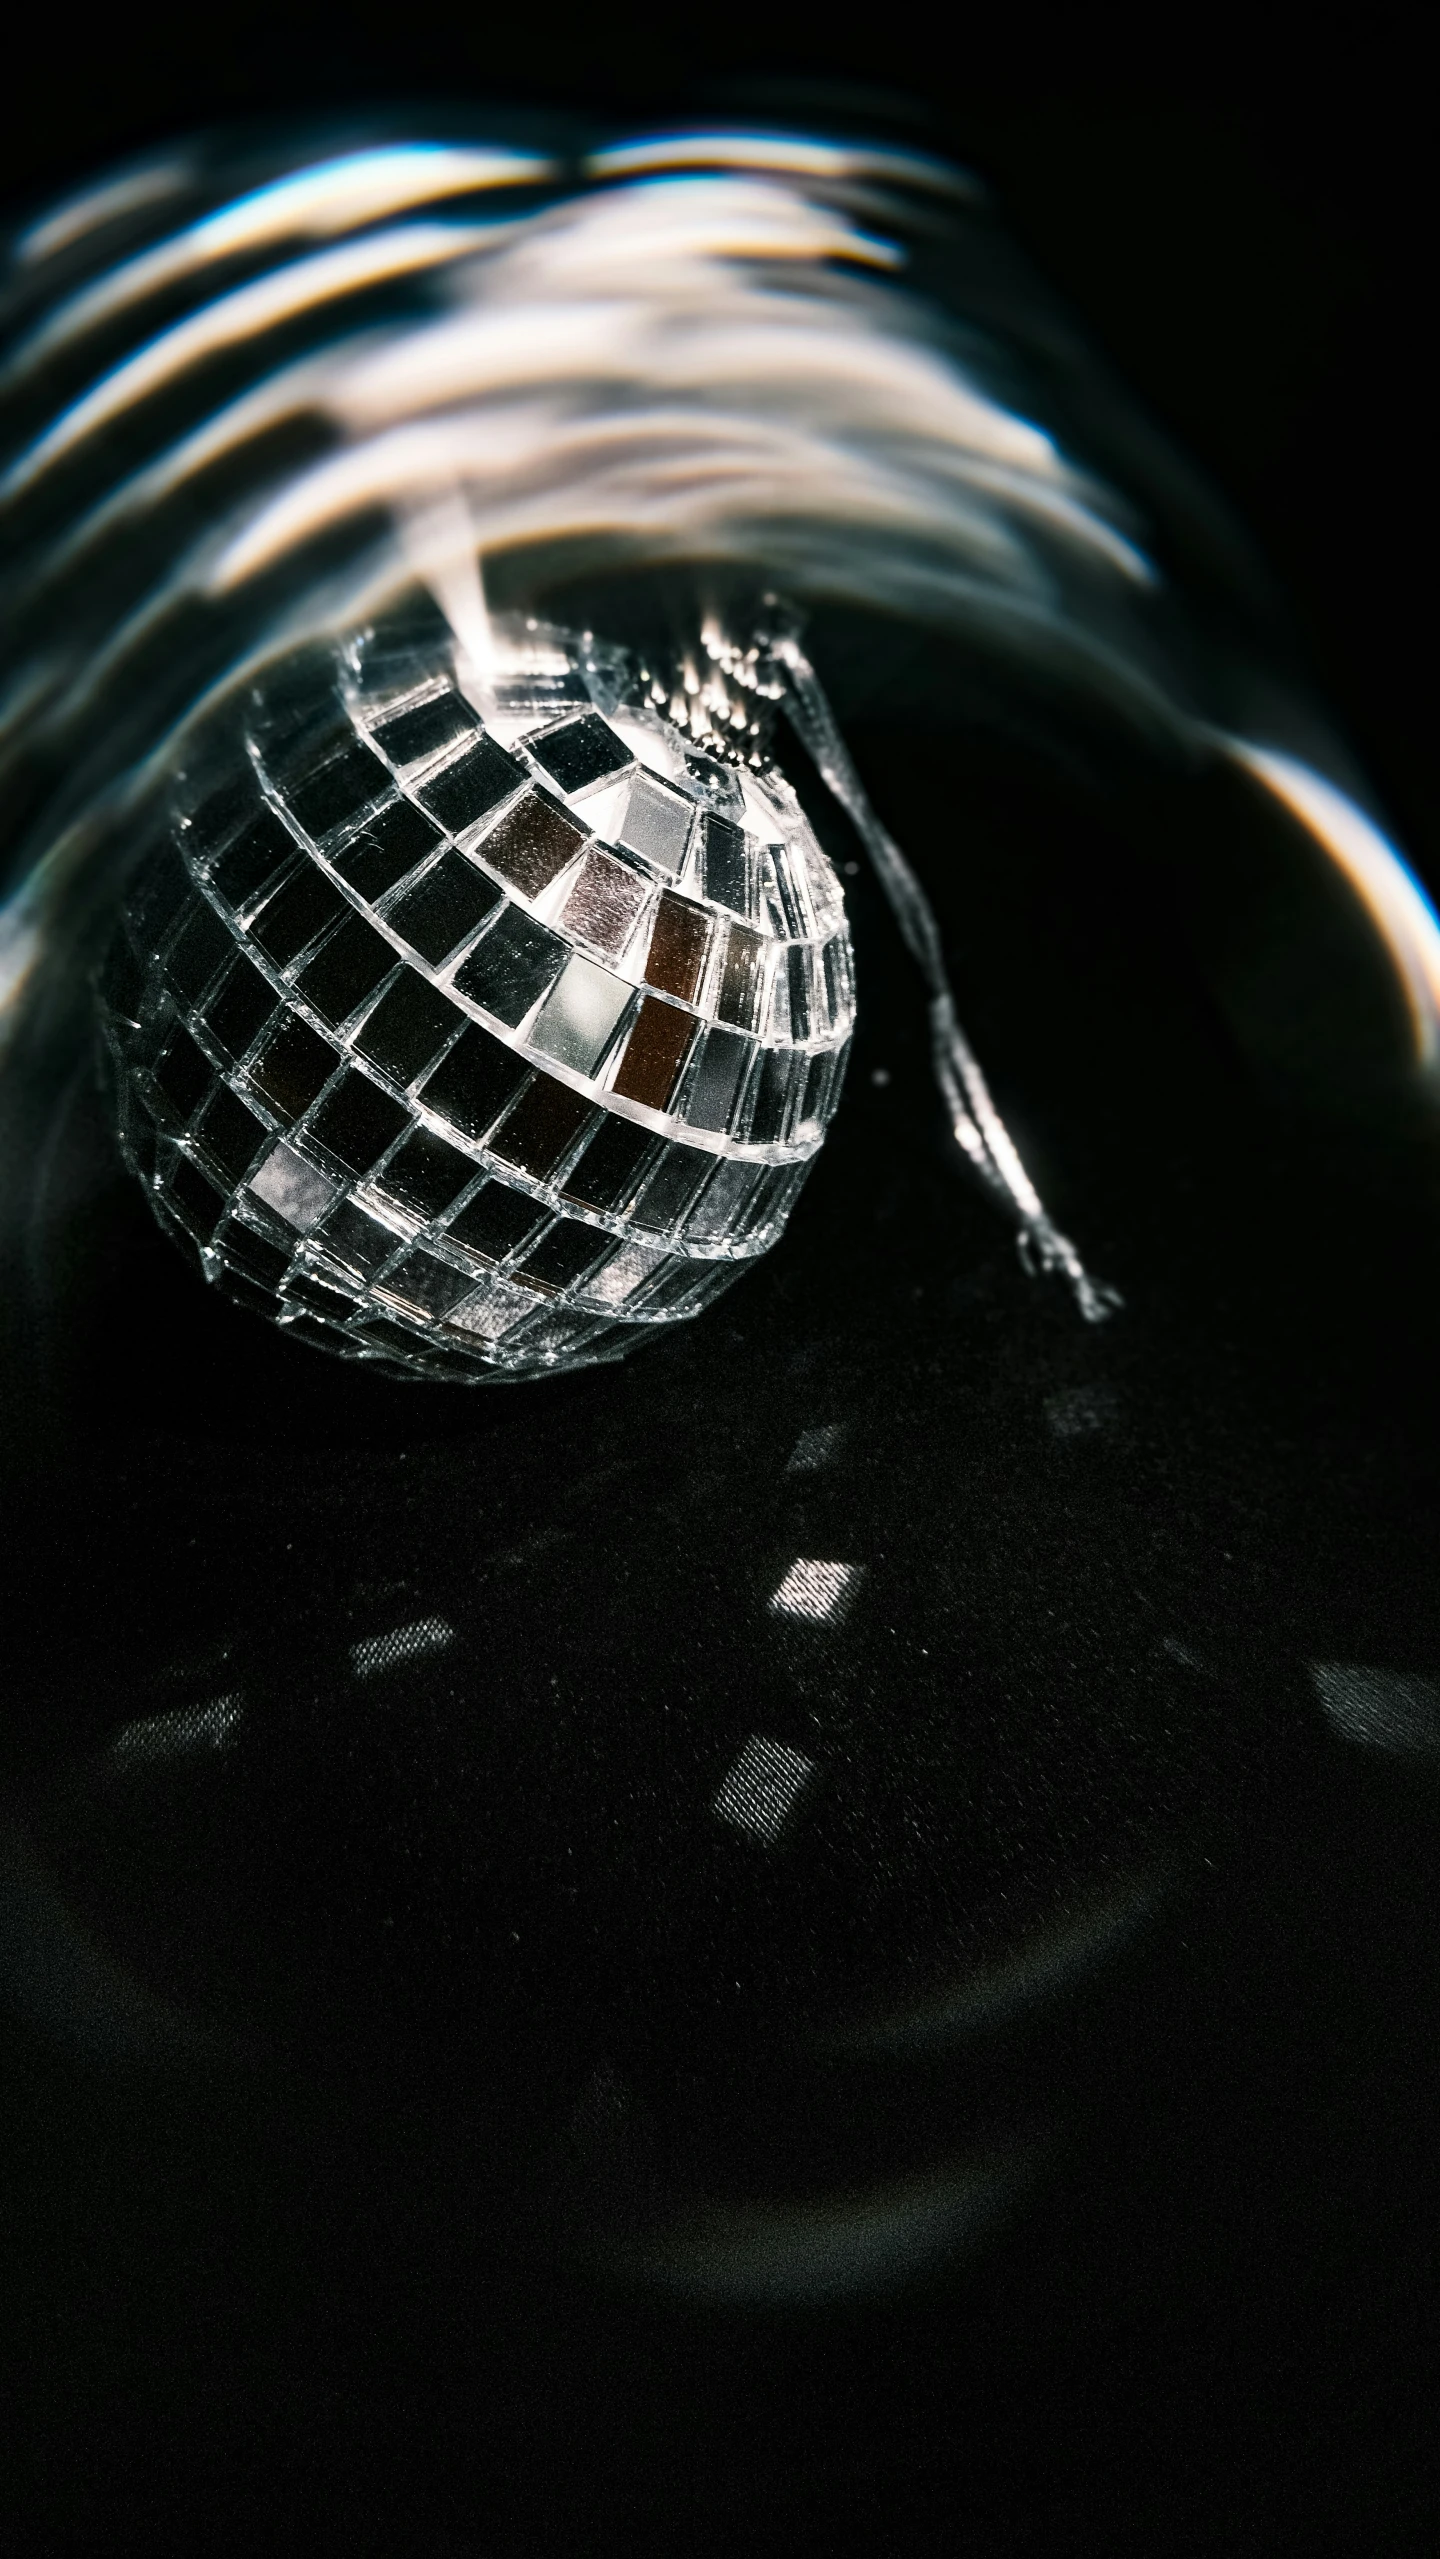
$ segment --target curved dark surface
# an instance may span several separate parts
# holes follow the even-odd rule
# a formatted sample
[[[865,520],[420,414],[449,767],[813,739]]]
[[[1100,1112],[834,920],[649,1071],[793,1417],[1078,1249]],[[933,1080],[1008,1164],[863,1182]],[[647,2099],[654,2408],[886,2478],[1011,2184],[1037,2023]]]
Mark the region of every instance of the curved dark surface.
[[[710,1316],[619,1372],[481,1393],[360,1381],[211,1300],[151,1229],[119,1166],[84,1064],[59,1105],[10,1089],[21,1255],[8,1274],[4,1827],[0,1835],[7,2499],[21,2549],[316,2548],[429,2553],[717,2547],[1254,2550],[1423,2546],[1433,2527],[1437,1676],[1434,1134],[1396,1088],[1397,1020],[1358,915],[1319,889],[1232,783],[1116,791],[972,720],[951,734],[878,703],[852,736],[878,806],[917,845],[959,779],[974,820],[968,865],[940,881],[962,1009],[1029,1160],[1128,1312],[1095,1332],[1018,1273],[1005,1235],[956,1179],[935,1124],[914,987],[866,878],[852,878],[862,1025],[843,1108],[784,1245]],[[850,1564],[849,1610],[817,1622],[772,1607],[797,1558]]]

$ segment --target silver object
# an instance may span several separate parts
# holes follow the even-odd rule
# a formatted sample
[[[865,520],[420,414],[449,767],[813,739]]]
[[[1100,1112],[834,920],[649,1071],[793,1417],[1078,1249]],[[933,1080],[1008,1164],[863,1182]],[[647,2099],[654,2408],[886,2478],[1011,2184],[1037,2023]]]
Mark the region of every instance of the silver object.
[[[536,623],[496,623],[484,715],[466,695],[444,627],[421,615],[285,661],[192,756],[158,845],[138,874],[100,985],[123,1146],[159,1217],[220,1288],[308,1339],[408,1376],[521,1377],[603,1360],[710,1302],[778,1238],[837,1102],[854,1014],[850,942],[837,878],[775,766],[697,748],[619,653]]]
[[[471,662],[434,609],[427,607],[288,658],[195,743],[154,848],[138,873],[99,985],[122,1144],[159,1217],[221,1290],[313,1342],[408,1377],[526,1377],[618,1358],[654,1328],[697,1313],[777,1241],[839,1100],[855,1011],[851,943],[838,879],[766,742],[782,701],[868,847],[930,986],[935,1067],[962,1150],[1015,1214],[1032,1262],[1065,1271],[1088,1315],[1109,1308],[1031,1191],[958,1027],[929,907],[902,856],[874,819],[794,627],[778,616],[742,650],[709,626],[690,662],[659,678],[626,652],[530,619],[487,621],[486,664]]]

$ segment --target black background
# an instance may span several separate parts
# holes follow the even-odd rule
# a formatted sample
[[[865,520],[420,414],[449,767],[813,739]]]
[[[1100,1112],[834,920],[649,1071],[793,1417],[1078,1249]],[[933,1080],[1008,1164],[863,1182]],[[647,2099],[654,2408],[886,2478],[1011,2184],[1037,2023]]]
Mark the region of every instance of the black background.
[[[508,2454],[477,2477],[468,2451],[461,2307],[411,2302],[412,2328],[371,2350],[365,2331],[419,2237],[395,2225],[396,2163],[422,2142],[396,2107],[375,2160],[357,2130],[340,2210],[272,2161],[238,2191],[233,2221],[172,2183],[190,2143],[226,2156],[227,2127],[198,2112],[147,2147],[153,2113],[105,2115],[91,2076],[14,2046],[4,2112],[15,2337],[0,2323],[16,2411],[11,2516],[21,2549],[343,2547],[381,2554],[702,2547],[1250,2552],[1430,2548],[1440,2519],[1434,2471],[1435,2006],[1440,1980],[1432,1781],[1323,1756],[1287,1769],[1288,1811],[1254,1815],[1218,1897],[1172,1935],[1135,2000],[1145,2025],[1106,2047],[1131,2099],[1105,2178],[1095,2162],[959,2308],[941,2292],[869,2320],[841,2314],[805,2345],[763,2326],[726,2344],[633,2324],[634,2389],[580,2417],[583,2310],[564,2289],[496,2322],[527,2345],[508,2374],[484,2367]],[[1427,100],[1418,23],[1374,16],[1345,43],[1296,20],[1171,20],[1166,38],[1033,16],[1017,35],[887,11],[883,28],[837,33],[783,14],[691,31],[650,11],[500,24],[493,13],[254,10],[37,25],[4,105],[7,180],[16,206],[157,135],[235,115],[460,93],[644,119],[730,95],[803,100],[952,149],[991,180],[1015,229],[1121,373],[1231,499],[1292,602],[1303,651],[1422,873],[1440,879],[1430,703],[1437,522],[1432,444]],[[1427,1214],[1411,1224],[1383,1194],[1312,1326],[1323,1354],[1358,1302],[1368,1347],[1333,1396],[1287,1370],[1268,1420],[1273,1481],[1251,1468],[1253,1623],[1290,1586],[1295,1646],[1308,1635],[1301,1480],[1332,1468],[1345,1496],[1315,1493],[1316,1574],[1364,1550],[1350,1604],[1358,1658],[1387,1658],[1432,1671]],[[18,1650],[55,1607],[125,1623],[121,1572],[12,1529]],[[1197,1444],[1230,1412],[1223,1358],[1197,1380],[1184,1314],[1143,1336]],[[1313,1187],[1319,1141],[1284,1130],[1231,1197],[1232,1232]],[[779,2419],[749,2475],[742,2432],[771,2382],[796,2393],[796,2435],[823,2448],[787,2459]],[[1176,1216],[1154,1241],[1148,1278],[1183,1306],[1204,1296]],[[1282,1347],[1262,1278],[1235,1325],[1256,1368]],[[686,2412],[711,2400],[726,2453],[689,2458]],[[279,1491],[237,1582],[280,1551]],[[319,1391],[296,1440],[335,1437],[335,1397]],[[1064,1369],[1044,1318],[1024,1351],[1038,1377]],[[1207,1533],[1174,1487],[1176,1548]],[[822,1257],[835,1202],[821,1195],[807,1250]],[[1092,2073],[1067,2047],[1025,2067]],[[1165,2054],[1161,2099],[1134,2054]],[[519,1687],[546,1669],[516,1656]]]

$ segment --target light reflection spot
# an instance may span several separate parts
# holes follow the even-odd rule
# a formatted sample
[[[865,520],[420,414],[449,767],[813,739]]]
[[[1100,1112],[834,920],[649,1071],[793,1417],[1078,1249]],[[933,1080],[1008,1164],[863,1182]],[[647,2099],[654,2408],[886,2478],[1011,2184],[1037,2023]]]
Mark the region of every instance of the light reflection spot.
[[[1367,1748],[1405,1756],[1440,1757],[1440,1684],[1427,1678],[1359,1664],[1315,1662],[1309,1665],[1310,1678],[1328,1722],[1348,1740]]]
[[[449,1648],[456,1641],[456,1630],[449,1622],[437,1616],[408,1623],[379,1636],[363,1640],[351,1647],[351,1660],[356,1676],[363,1678],[373,1677],[405,1663],[435,1655]]]
[[[1112,1389],[1103,1386],[1083,1385],[1057,1392],[1046,1399],[1044,1410],[1047,1423],[1053,1435],[1059,1438],[1069,1438],[1101,1431],[1113,1424],[1117,1410],[1117,1399]]]
[[[831,1624],[838,1623],[848,1612],[863,1573],[863,1567],[851,1563],[800,1557],[793,1562],[770,1599],[770,1612],[797,1620]]]
[[[779,1839],[800,1796],[813,1773],[816,1764],[804,1754],[767,1736],[756,1734],[750,1736],[712,1800],[715,1816],[737,1829],[769,1842]]]
[[[111,1737],[110,1755],[126,1761],[153,1760],[223,1749],[232,1744],[243,1717],[243,1700],[237,1692],[219,1697],[202,1706],[187,1706],[125,1724]]]
[[[336,1196],[336,1186],[282,1142],[273,1148],[249,1182],[251,1192],[297,1231],[308,1231],[325,1214]]]
[[[844,1423],[811,1426],[802,1433],[790,1455],[786,1471],[792,1473],[818,1472],[834,1462],[848,1434],[848,1425]]]

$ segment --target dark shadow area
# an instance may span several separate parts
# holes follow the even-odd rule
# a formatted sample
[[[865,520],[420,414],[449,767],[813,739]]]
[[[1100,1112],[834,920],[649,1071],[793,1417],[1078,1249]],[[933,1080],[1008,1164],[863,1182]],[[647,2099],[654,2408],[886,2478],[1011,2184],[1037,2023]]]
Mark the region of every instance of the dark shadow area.
[[[14,1082],[4,1156],[22,1245],[4,1275],[5,1714],[0,1721],[0,2507],[18,2552],[295,2550],[458,2559],[684,2550],[1382,2552],[1432,2538],[1438,1787],[1426,1746],[1370,1747],[1335,1720],[1312,1664],[1440,1682],[1436,1133],[1400,1074],[1407,1029],[1364,916],[1238,782],[1139,770],[956,665],[922,702],[900,668],[846,722],[869,789],[935,891],[963,1014],[1029,1165],[1127,1312],[1097,1330],[1020,1273],[1006,1233],[957,1177],[931,1086],[915,978],[843,827],[794,768],[852,906],[861,1020],[840,1115],[782,1245],[709,1314],[617,1369],[517,1388],[403,1387],[346,1371],[220,1302],[182,1266],[122,1171],[86,1059],[61,1093]],[[1179,175],[1096,86],[1042,110],[995,105],[988,148],[1030,243],[1252,520],[1423,868],[1432,789],[1405,613],[1435,515],[1419,497],[1409,553],[1383,419],[1329,396],[1389,328],[1423,261],[1378,178],[1368,214],[1290,140],[1262,175],[1245,116],[1196,109]],[[189,115],[311,101],[327,57],[258,13],[240,67],[210,72],[182,52],[104,106],[92,65],[72,138],[35,138],[18,186]],[[1132,178],[1191,243],[1160,289],[1116,209],[1128,133]],[[1419,357],[1397,331],[1387,402],[1413,433]],[[1260,282],[1237,319],[1205,259]],[[359,18],[352,78],[379,83],[379,40]],[[597,37],[566,74],[587,109]],[[924,88],[911,37],[893,79]]]

